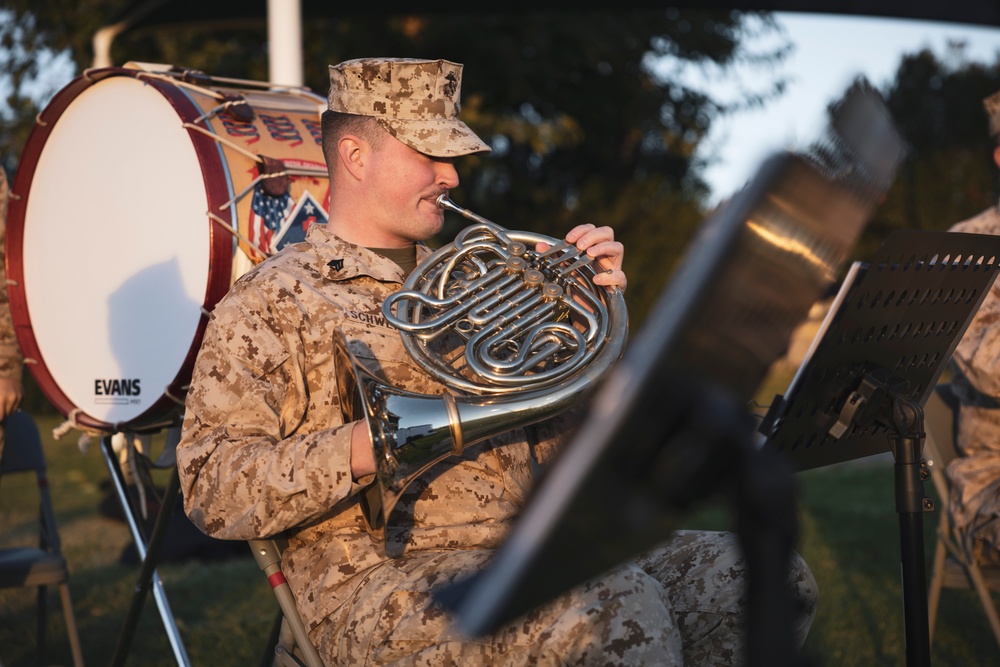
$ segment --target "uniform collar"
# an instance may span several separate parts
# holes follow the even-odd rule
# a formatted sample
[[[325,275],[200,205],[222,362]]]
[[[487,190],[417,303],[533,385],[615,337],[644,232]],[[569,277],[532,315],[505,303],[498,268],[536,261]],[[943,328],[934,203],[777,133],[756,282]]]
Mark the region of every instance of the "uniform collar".
[[[321,262],[326,265],[327,278],[336,281],[348,280],[361,276],[367,276],[379,281],[402,283],[405,278],[401,269],[396,263],[363,247],[348,243],[330,231],[325,224],[314,224],[307,230],[306,241],[312,244]],[[433,251],[424,244],[420,242],[417,246],[417,259],[418,265]]]

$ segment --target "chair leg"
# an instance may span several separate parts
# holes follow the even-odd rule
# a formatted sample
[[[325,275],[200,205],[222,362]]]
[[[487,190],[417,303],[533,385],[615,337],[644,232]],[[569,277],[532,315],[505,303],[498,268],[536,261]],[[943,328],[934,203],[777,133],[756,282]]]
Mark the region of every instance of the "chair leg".
[[[288,619],[283,617],[282,620],[278,640],[275,647],[275,667],[306,667],[306,663],[294,654],[297,647],[292,627]]]
[[[38,665],[45,665],[45,650],[47,623],[47,586],[38,586],[36,593],[37,602],[36,629],[36,641]]]
[[[282,624],[283,615],[279,608],[274,620],[265,648],[261,663],[261,667],[274,667],[276,660],[274,649],[280,640],[279,635]]]
[[[936,619],[943,583],[946,552],[945,546],[939,537],[936,545],[932,569],[932,573],[928,595],[928,615],[929,643],[933,641]]]
[[[68,583],[64,582],[60,586],[60,595],[65,619],[66,631],[72,654],[74,667],[84,667],[83,656],[70,595]]]
[[[295,656],[287,652],[282,645],[277,646],[275,651],[276,657],[276,667],[305,667],[304,663]]]
[[[977,566],[968,567],[968,573],[972,581],[979,598],[984,611],[988,619],[999,646],[1000,644],[1000,620],[993,602],[989,588],[986,585],[981,572]]]

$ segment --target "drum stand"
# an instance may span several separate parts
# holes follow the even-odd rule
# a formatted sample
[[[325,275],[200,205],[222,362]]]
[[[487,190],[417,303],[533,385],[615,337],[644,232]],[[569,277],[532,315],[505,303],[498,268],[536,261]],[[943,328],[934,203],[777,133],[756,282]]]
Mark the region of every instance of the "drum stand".
[[[114,449],[112,436],[104,436],[100,446],[110,473],[115,493],[121,505],[123,513],[141,562],[129,609],[119,637],[111,664],[116,667],[124,664],[131,645],[146,596],[151,589],[166,633],[177,664],[182,667],[190,667],[190,662],[159,576],[155,568],[164,536],[179,495],[179,477],[175,463],[171,462],[171,474],[163,495],[152,532],[148,535],[137,515],[141,516],[134,506],[134,501],[129,493],[125,475]],[[168,428],[165,452],[172,453],[180,437],[180,426]],[[134,447],[130,437],[126,437],[128,447]]]

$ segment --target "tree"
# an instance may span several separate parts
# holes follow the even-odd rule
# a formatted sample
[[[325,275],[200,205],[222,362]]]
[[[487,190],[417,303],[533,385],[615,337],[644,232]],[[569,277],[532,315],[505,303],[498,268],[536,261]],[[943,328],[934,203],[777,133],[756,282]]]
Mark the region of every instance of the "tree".
[[[755,50],[757,39],[780,31],[767,14],[699,11],[483,12],[379,16],[367,14],[336,15],[333,8],[328,14],[310,15],[303,25],[307,85],[320,92],[328,87],[325,64],[375,54],[444,58],[464,63],[463,117],[495,147],[492,156],[460,160],[461,188],[455,200],[509,228],[560,235],[573,223],[612,224],[629,247],[626,268],[634,278],[628,292],[634,322],[640,322],[702,217],[707,187],[701,178],[697,150],[715,118],[738,107],[719,103],[705,89],[659,74],[655,63],[670,60],[690,67],[726,67],[751,61],[764,67],[780,62],[789,48],[786,43]],[[37,111],[24,86],[38,75],[36,55],[46,48],[68,53],[81,71],[90,65],[92,32],[130,4],[122,0],[54,0],[40,5],[34,0],[5,0],[13,19],[2,32],[12,59],[10,106],[14,121],[0,135],[0,154],[16,157]],[[125,31],[113,44],[115,63],[133,60],[172,63],[227,77],[267,79],[267,46],[263,20],[233,27],[211,22]],[[784,81],[770,69],[770,76],[739,105],[758,105],[781,92]]]
[[[886,103],[910,150],[884,203],[876,213],[858,250],[859,256],[871,257],[878,242],[895,229],[946,230],[953,224],[974,215],[997,202],[997,169],[992,157],[992,144],[988,134],[987,119],[981,100],[1000,89],[1000,57],[992,64],[967,62],[959,45],[955,45],[942,59],[927,49],[902,57],[894,79],[884,91]]]

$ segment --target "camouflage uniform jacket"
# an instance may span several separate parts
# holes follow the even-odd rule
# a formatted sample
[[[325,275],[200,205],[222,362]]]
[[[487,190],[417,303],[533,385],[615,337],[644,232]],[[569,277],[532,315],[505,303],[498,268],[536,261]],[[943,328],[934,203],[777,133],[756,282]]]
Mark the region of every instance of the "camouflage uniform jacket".
[[[343,329],[352,352],[369,369],[394,386],[426,394],[439,394],[446,390],[415,365],[402,344],[399,333],[386,322],[380,309],[384,298],[401,287],[402,271],[396,264],[368,250],[345,243],[321,225],[311,227],[304,242],[287,247],[243,276],[213,311],[194,371],[177,458],[187,514],[204,532],[217,538],[245,540],[285,533],[289,542],[282,561],[304,619],[313,628],[347,599],[384,560],[378,556],[364,527],[357,494],[364,486],[353,480],[350,470],[350,427],[344,427],[335,387],[331,340],[335,327]],[[389,519],[389,541],[406,544],[407,551],[496,548],[510,520],[525,498],[532,474],[532,452],[522,430],[467,448],[457,465],[454,458],[433,467],[411,484]],[[431,251],[418,245],[418,263]]]
[[[0,379],[20,380],[22,373],[22,358],[16,338],[7,292],[5,243],[7,206],[9,194],[9,189],[5,171],[0,166]]]
[[[956,524],[964,528],[970,538],[966,547],[971,555],[976,548],[973,537],[1000,549],[1000,452],[1000,325],[1000,282],[995,282],[956,349],[952,359],[952,386],[961,403],[958,422],[956,445],[962,455],[951,462],[946,471],[952,483],[950,510]],[[974,217],[954,225],[950,231],[983,234],[1000,234],[1000,211],[994,206]]]

